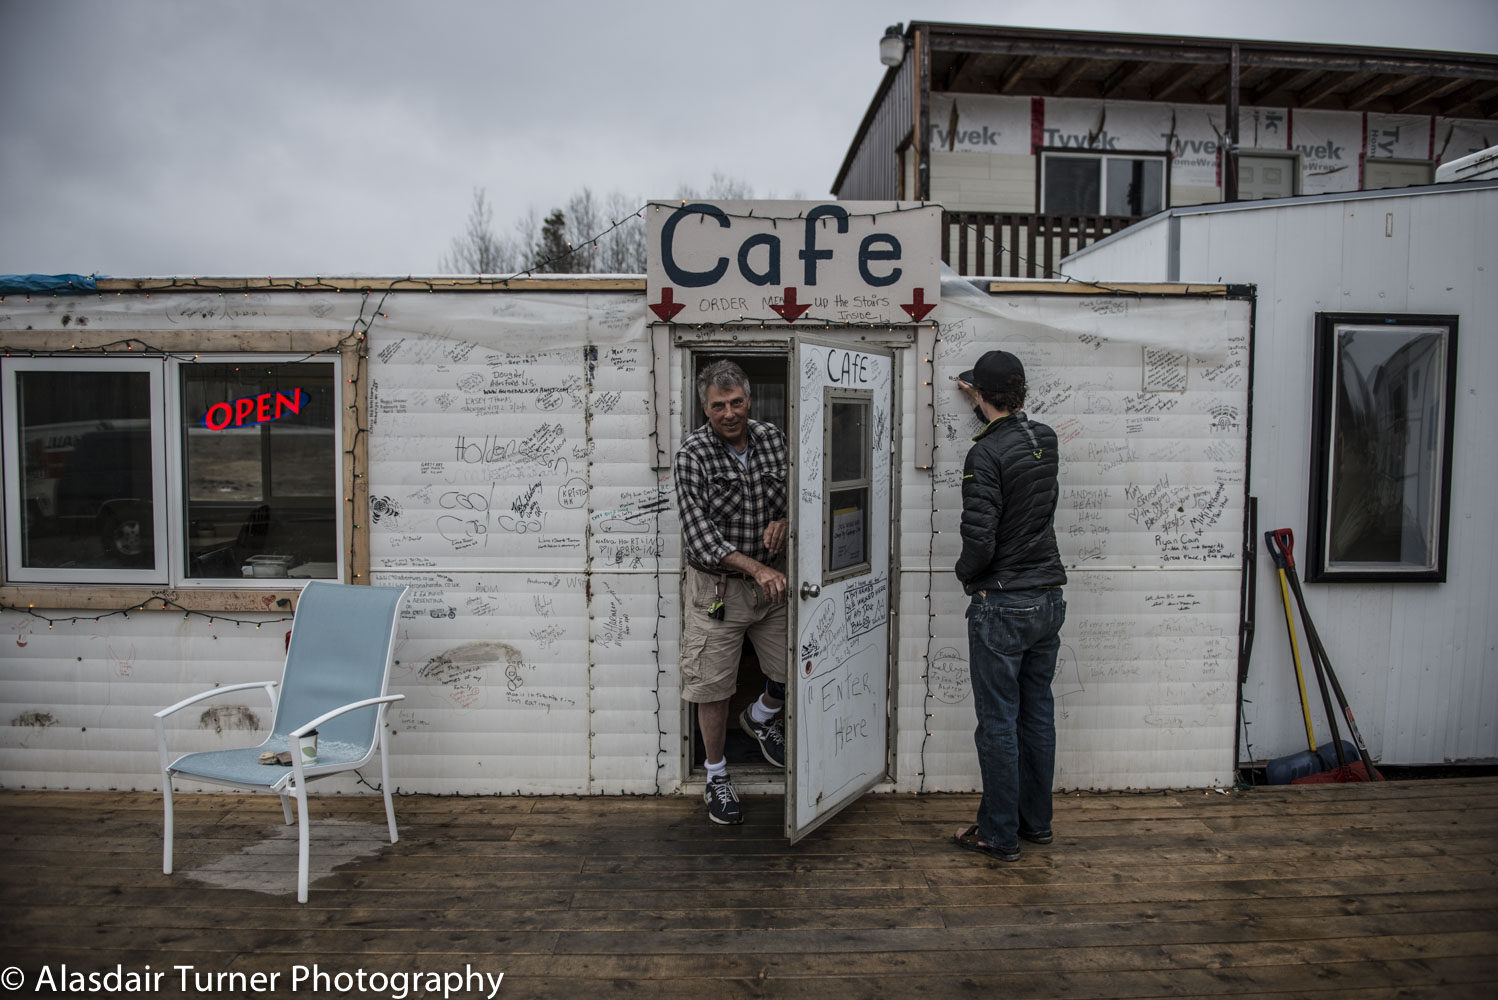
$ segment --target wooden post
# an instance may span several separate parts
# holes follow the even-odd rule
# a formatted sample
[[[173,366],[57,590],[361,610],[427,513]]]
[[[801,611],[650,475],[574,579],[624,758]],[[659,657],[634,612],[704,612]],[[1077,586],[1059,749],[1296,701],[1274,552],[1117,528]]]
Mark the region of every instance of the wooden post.
[[[1230,48],[1229,77],[1227,92],[1226,127],[1227,146],[1222,155],[1223,175],[1223,202],[1236,202],[1239,196],[1238,173],[1239,131],[1239,95],[1240,51],[1238,43],[1234,42]]]
[[[369,585],[370,548],[368,543],[369,527],[368,431],[369,423],[368,368],[361,363],[367,356],[368,347],[361,338],[339,344],[343,377],[342,439],[344,450],[342,458],[342,480],[352,501],[345,513],[344,544],[340,557],[347,574],[346,583]]]
[[[915,137],[915,197],[918,201],[929,202],[932,197],[932,153],[928,140],[930,135],[930,97],[932,93],[932,65],[929,34],[919,28],[915,28],[915,35],[910,52],[915,58],[915,71],[910,74],[915,83]]]

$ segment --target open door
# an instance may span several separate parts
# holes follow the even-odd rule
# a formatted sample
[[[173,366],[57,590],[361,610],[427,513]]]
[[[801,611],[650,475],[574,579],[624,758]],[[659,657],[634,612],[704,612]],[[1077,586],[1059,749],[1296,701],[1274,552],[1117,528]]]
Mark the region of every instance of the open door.
[[[794,555],[790,568],[790,638],[792,652],[787,701],[786,833],[794,843],[887,776],[889,747],[891,508],[893,450],[893,354],[887,351],[849,348],[801,337],[795,341],[791,403]]]

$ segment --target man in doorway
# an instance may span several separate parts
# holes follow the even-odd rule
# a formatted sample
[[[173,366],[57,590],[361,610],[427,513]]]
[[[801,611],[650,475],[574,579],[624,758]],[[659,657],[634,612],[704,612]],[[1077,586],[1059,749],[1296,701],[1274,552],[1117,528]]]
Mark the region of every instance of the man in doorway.
[[[696,380],[697,397],[708,421],[688,435],[674,458],[674,478],[683,530],[686,565],[683,572],[682,697],[696,704],[708,775],[704,796],[712,822],[734,825],[743,821],[742,806],[728,773],[724,752],[729,711],[745,636],[750,638],[767,682],[765,694],[741,713],[738,724],[757,740],[767,762],[784,767],[785,739],[779,714],[784,702],[787,661],[786,577],[782,562],[787,538],[787,439],[774,425],[750,419],[750,382],[739,365],[725,360],[706,365]]]
[[[967,455],[962,483],[961,552],[954,571],[972,600],[967,608],[971,679],[977,718],[975,741],[984,786],[976,823],[955,833],[957,845],[1009,862],[1020,858],[1019,840],[1048,845],[1052,840],[1052,790],[1056,750],[1052,688],[1066,606],[1061,588],[1066,581],[1053,526],[1058,496],[1057,436],[1049,426],[1029,420],[1023,410],[1027,386],[1021,361],[1009,352],[989,351],[959,377],[958,387],[973,403],[984,424]]]

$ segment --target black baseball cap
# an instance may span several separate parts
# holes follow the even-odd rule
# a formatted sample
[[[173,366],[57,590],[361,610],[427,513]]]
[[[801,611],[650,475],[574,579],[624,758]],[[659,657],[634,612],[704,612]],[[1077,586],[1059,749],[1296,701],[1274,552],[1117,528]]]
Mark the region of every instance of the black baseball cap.
[[[1022,363],[1015,355],[1001,350],[993,350],[986,353],[980,357],[974,367],[957,376],[960,381],[979,389],[991,392],[997,392],[1010,388],[1010,384],[1016,379],[1023,382],[1025,375]]]

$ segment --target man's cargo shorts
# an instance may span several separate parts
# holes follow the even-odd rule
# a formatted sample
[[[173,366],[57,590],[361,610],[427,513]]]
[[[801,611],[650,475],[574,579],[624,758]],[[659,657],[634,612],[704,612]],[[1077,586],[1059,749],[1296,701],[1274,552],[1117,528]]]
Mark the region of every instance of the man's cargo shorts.
[[[770,603],[754,580],[732,571],[706,572],[688,564],[683,571],[683,622],[680,649],[683,700],[695,703],[710,703],[728,699],[735,693],[744,636],[751,638],[761,670],[768,679],[783,684],[787,678],[787,602]],[[709,617],[709,612],[718,595],[720,579],[723,585],[724,616],[721,621]]]

